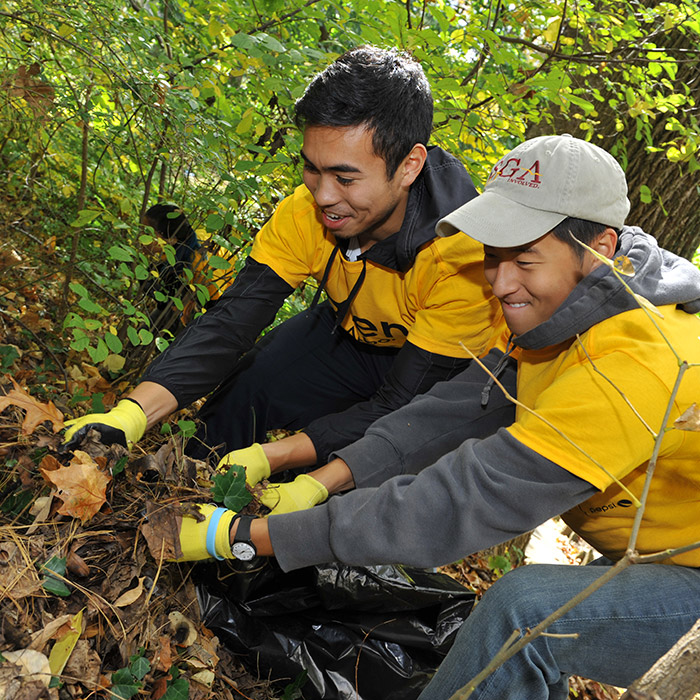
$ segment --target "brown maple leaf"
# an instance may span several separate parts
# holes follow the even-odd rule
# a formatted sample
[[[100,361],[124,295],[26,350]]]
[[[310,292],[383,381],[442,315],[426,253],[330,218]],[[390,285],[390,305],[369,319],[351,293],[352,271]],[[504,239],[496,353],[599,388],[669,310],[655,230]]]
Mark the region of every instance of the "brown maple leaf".
[[[14,379],[10,378],[15,388],[11,390],[5,395],[0,397],[0,412],[11,405],[24,409],[26,413],[22,426],[22,434],[27,435],[32,434],[38,425],[46,421],[51,421],[54,434],[64,428],[63,415],[51,401],[43,403],[31,396],[18,385]]]
[[[112,477],[100,470],[90,456],[80,450],[76,450],[69,466],[52,471],[41,470],[45,478],[57,486],[57,496],[65,503],[59,508],[58,513],[78,518],[84,523],[96,514],[106,501],[106,488]]]

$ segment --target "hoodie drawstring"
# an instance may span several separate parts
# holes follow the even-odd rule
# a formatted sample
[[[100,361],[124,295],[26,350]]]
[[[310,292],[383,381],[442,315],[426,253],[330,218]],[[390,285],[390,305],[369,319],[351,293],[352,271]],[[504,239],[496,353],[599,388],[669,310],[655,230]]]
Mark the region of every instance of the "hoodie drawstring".
[[[357,295],[365,279],[367,263],[363,257],[363,266],[358,278],[345,301],[338,303],[338,307],[336,313],[336,320],[330,334],[334,334],[344,321],[352,302]],[[313,309],[317,304],[328,280],[333,263],[340,247],[336,246],[331,253],[322,278],[309,308]]]
[[[504,354],[499,360],[488,380],[481,392],[481,407],[484,408],[487,406],[489,399],[491,390],[495,383],[495,379],[502,373],[511,354],[514,348],[512,341],[513,336],[512,333],[508,340]]]

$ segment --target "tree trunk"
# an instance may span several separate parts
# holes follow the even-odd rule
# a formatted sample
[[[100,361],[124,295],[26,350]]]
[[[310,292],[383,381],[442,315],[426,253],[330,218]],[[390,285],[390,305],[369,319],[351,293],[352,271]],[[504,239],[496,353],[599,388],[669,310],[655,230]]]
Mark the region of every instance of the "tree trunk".
[[[671,162],[666,155],[668,148],[674,144],[677,134],[666,129],[669,115],[658,111],[648,117],[650,123],[651,143],[647,142],[645,135],[639,131],[636,119],[629,114],[629,108],[620,91],[625,85],[622,65],[619,74],[611,75],[618,86],[603,82],[603,70],[596,76],[590,75],[585,78],[574,78],[577,87],[589,90],[596,87],[606,99],[602,102],[594,102],[599,116],[593,130],[592,142],[613,153],[624,166],[625,159],[631,209],[626,223],[639,226],[657,238],[661,246],[691,260],[700,245],[700,191],[697,172],[691,172],[687,163]],[[695,105],[684,105],[674,116],[683,127],[691,126],[698,113],[696,105],[700,105],[700,76],[696,60],[680,59],[676,64],[678,69],[673,84],[673,92],[683,93],[685,85]],[[556,113],[547,125],[545,120],[529,128],[527,138],[546,133],[568,133],[586,139],[586,133],[579,128],[582,122],[568,114]],[[676,30],[664,34],[659,44],[662,49],[671,49],[673,56],[683,56],[682,51],[696,49],[688,35]],[[662,91],[669,92],[650,76],[645,87],[651,94]],[[649,187],[652,201],[642,202],[641,186]],[[616,127],[617,119],[624,125],[620,132]],[[660,151],[650,151],[652,145]],[[609,105],[617,104],[615,110]]]
[[[698,620],[688,633],[684,636],[639,679],[628,690],[620,700],[692,700],[700,690],[700,620]]]

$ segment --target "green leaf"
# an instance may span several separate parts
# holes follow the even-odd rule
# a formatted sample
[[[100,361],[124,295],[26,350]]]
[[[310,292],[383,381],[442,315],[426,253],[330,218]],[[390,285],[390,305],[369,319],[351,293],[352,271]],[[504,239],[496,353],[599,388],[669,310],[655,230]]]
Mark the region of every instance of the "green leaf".
[[[178,426],[183,437],[183,438],[188,439],[194,435],[196,431],[196,425],[195,421],[182,419],[177,421]]]
[[[96,348],[88,347],[87,349],[89,354],[91,358],[94,363],[99,363],[106,359],[109,354],[109,350],[105,342],[101,339],[99,339]]]
[[[293,682],[285,686],[281,700],[297,700],[303,697],[301,690],[307,680],[308,673],[306,669],[303,669],[298,675]]]
[[[189,694],[189,684],[187,680],[183,678],[179,678],[174,680],[169,684],[167,689],[161,698],[161,700],[188,700]]]
[[[131,262],[134,256],[133,251],[127,250],[120,246],[114,245],[109,248],[108,251],[109,256],[113,259],[125,262]]]
[[[258,36],[259,42],[267,48],[278,53],[285,52],[286,48],[279,41],[273,37],[264,33],[260,33]]]
[[[252,500],[252,496],[246,487],[245,476],[245,466],[233,464],[225,474],[217,474],[214,478],[214,484],[212,488],[212,497],[216,503],[222,503],[228,509],[238,512]]]
[[[230,269],[231,265],[228,261],[221,257],[217,255],[213,255],[208,258],[207,262],[209,266],[214,269]]]
[[[0,370],[7,371],[20,356],[17,348],[12,345],[0,345]]]
[[[129,670],[134,677],[141,681],[150,670],[150,662],[142,656],[136,656],[133,660],[129,667]]]
[[[71,227],[79,228],[91,222],[98,217],[103,213],[101,210],[80,210],[77,217],[73,222],[69,223]]]
[[[97,313],[103,310],[101,306],[90,299],[84,297],[78,300],[78,305],[86,311],[93,313]]]
[[[112,674],[112,686],[110,690],[110,700],[129,700],[137,694],[142,684],[135,679],[128,669],[120,669]]]
[[[153,340],[154,337],[152,332],[146,329],[141,328],[138,333],[142,345],[146,345],[150,344]]]
[[[82,285],[76,282],[72,282],[68,285],[72,291],[82,297],[89,296],[88,290]]]
[[[49,592],[59,596],[65,597],[71,595],[71,590],[65,582],[54,575],[65,576],[66,566],[66,558],[61,558],[54,556],[47,560],[41,568],[46,574],[42,582],[42,587]]]
[[[93,412],[98,413],[105,413],[105,407],[103,402],[104,392],[96,392],[91,395],[91,407]]]
[[[110,332],[105,334],[104,339],[105,342],[110,351],[117,354],[121,353],[123,349],[123,344],[116,334]]]
[[[160,336],[158,337],[157,337],[155,342],[156,346],[157,349],[161,352],[162,352],[169,346],[170,342],[166,339]]]
[[[127,331],[127,335],[129,339],[133,346],[137,346],[141,344],[141,341],[138,334],[136,330],[133,326],[128,326]]]
[[[205,226],[208,231],[217,231],[223,227],[224,223],[223,217],[218,214],[214,213],[209,215],[205,221]]]

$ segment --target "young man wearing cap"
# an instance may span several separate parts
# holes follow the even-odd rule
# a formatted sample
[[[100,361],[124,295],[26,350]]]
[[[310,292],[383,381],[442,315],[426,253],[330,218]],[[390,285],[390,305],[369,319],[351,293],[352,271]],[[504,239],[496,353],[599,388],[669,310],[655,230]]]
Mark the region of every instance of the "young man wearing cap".
[[[303,184],[282,202],[258,234],[244,267],[214,308],[195,321],[150,365],[137,388],[107,414],[89,414],[70,422],[65,438],[75,447],[90,427],[98,430],[104,442],[136,443],[150,425],[216,389],[199,414],[204,426],[187,447],[190,454],[203,459],[215,447],[219,455],[264,441],[268,429],[283,428],[305,431],[261,449],[258,443],[221,461],[245,464],[251,484],[270,474],[270,468],[325,464],[331,451],[357,440],[374,420],[408,402],[415,395],[463,370],[470,360],[462,344],[478,355],[484,354],[503,321],[500,311],[483,277],[481,247],[472,240],[448,241],[435,236],[436,221],[477,194],[463,164],[440,148],[427,146],[432,126],[433,102],[429,84],[419,64],[406,54],[364,46],[343,55],[315,77],[295,106],[296,123],[303,130]],[[291,318],[256,342],[288,296],[311,276],[329,300]],[[323,487],[305,477],[298,485],[305,500],[317,501],[325,497]]]
[[[335,560],[356,565],[398,562],[424,567],[444,564],[516,536],[558,514],[604,556],[594,567],[535,565],[518,568],[498,581],[478,604],[420,700],[445,700],[477,674],[515,631],[533,627],[601,575],[625,553],[636,512],[633,501],[642,497],[647,467],[655,451],[656,433],[663,434],[636,545],[642,555],[687,547],[700,540],[700,433],[666,429],[700,397],[700,366],[691,366],[676,387],[681,361],[700,365],[700,274],[689,262],[658,248],[654,239],[635,227],[623,226],[629,207],[624,173],[608,152],[571,136],[544,136],[523,143],[496,164],[483,194],[444,218],[437,227],[444,236],[461,231],[485,244],[485,274],[502,306],[515,346],[500,365],[517,362],[517,404],[515,421],[483,439],[474,439],[472,431],[480,406],[500,390],[476,364],[372,425],[361,440],[337,452],[337,458],[316,474],[332,491],[356,489],[312,509],[257,520],[221,511],[201,524],[184,517],[180,534],[183,557],[275,555],[284,570]],[[568,676],[573,673],[624,687],[645,672],[700,616],[700,549],[689,549],[661,562],[631,565],[550,627],[551,636],[540,637],[494,672],[470,697],[482,700],[566,699]],[[624,284],[606,261],[614,259],[635,271]],[[657,307],[656,313],[642,306],[641,295]]]

